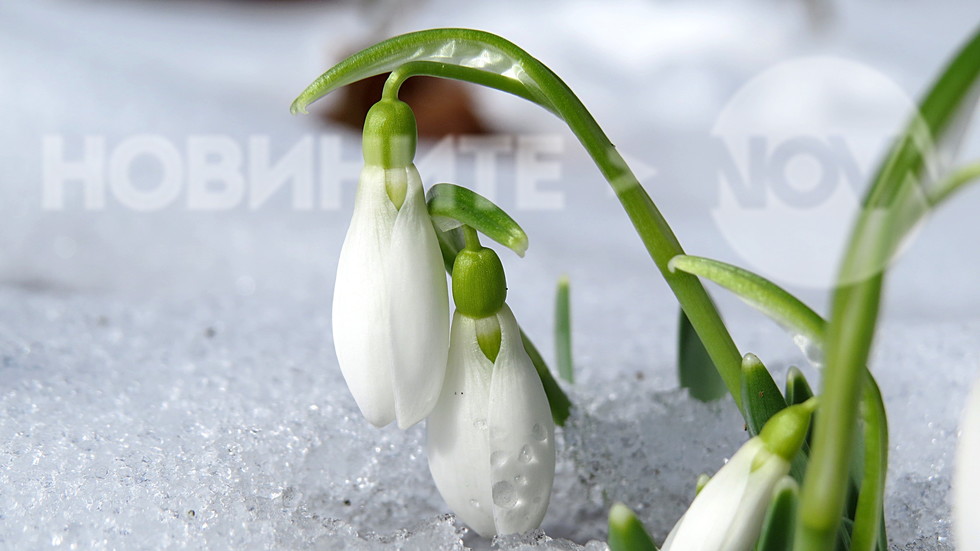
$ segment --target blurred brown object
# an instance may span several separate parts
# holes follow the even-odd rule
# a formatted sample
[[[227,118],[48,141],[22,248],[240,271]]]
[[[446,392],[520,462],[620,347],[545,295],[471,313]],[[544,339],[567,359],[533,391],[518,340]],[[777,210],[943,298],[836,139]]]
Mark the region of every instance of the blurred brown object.
[[[463,135],[486,134],[490,130],[475,112],[472,94],[459,82],[431,77],[414,77],[404,82],[399,93],[399,98],[409,104],[415,113],[420,137],[424,138],[437,139],[447,135]],[[338,103],[323,115],[330,121],[361,129],[367,112],[372,105],[381,99],[383,87],[388,75],[384,74],[368,78],[352,84],[341,89]]]

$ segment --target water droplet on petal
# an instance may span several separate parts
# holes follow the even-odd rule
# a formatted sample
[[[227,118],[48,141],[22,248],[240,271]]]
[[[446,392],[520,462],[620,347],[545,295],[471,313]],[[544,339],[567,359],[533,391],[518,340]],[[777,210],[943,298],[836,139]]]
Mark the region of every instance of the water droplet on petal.
[[[541,424],[535,423],[531,430],[531,436],[535,439],[539,441],[543,441],[547,439],[547,432]]]
[[[488,426],[487,424],[487,420],[482,418],[480,419],[476,419],[473,424],[476,429],[483,431],[487,430]]]
[[[475,508],[480,508],[480,504],[478,500],[474,499],[470,499],[469,501],[470,505],[474,507]]]
[[[496,451],[491,454],[491,464],[496,467],[499,467],[503,465],[507,462],[507,454],[502,451]]]
[[[501,481],[494,484],[492,488],[492,497],[494,504],[500,507],[509,509],[514,507],[517,503],[517,494],[512,484],[506,481]]]
[[[519,461],[526,463],[530,463],[532,456],[529,446],[526,445],[522,447],[519,457]]]

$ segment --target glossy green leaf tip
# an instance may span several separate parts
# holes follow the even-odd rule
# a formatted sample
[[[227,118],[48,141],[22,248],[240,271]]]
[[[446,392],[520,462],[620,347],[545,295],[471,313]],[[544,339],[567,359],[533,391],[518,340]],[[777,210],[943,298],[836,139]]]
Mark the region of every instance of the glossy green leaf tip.
[[[609,535],[608,542],[610,551],[659,551],[643,525],[632,510],[622,503],[615,503],[611,509],[609,515]]]
[[[758,435],[769,419],[788,405],[768,370],[756,355],[749,353],[744,356],[742,366],[742,396],[748,415],[748,427],[752,435]]]

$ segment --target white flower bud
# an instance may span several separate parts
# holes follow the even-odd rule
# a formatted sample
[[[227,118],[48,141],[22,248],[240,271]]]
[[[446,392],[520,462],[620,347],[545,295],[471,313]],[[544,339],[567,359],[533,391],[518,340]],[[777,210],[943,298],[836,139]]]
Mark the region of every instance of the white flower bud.
[[[956,458],[953,486],[953,517],[957,549],[969,550],[980,549],[980,510],[980,471],[977,466],[980,462],[980,380],[974,386],[966,406],[960,426],[960,434]]]
[[[445,374],[449,335],[448,292],[442,257],[426,206],[420,177],[403,148],[389,148],[387,156],[374,155],[366,140],[364,157],[368,163],[361,172],[352,219],[339,259],[333,305],[333,334],[338,361],[349,388],[364,416],[375,426],[384,426],[397,419],[399,428],[407,428],[426,417],[437,401]],[[414,140],[414,120],[398,125],[397,115],[412,116],[410,111],[389,100],[371,111],[386,124],[372,124],[372,113],[366,122],[365,139],[370,134],[378,142],[379,127],[397,129],[389,138],[397,142]]]
[[[519,328],[509,307],[504,305],[496,315],[485,320],[476,320],[457,312],[453,318],[447,374],[440,399],[427,421],[427,452],[431,473],[441,494],[453,511],[482,537],[525,532],[539,526],[547,511],[555,470],[554,425],[543,386],[524,348]],[[500,347],[494,362],[490,361],[478,342],[478,330],[496,331],[499,324]],[[494,317],[497,323],[482,323]]]

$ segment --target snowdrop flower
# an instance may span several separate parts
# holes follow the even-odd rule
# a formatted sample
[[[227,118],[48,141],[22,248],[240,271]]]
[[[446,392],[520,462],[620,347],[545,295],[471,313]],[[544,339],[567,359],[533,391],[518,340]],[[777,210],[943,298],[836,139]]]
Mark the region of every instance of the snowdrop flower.
[[[453,271],[453,295],[457,308],[452,321],[448,367],[444,386],[438,404],[427,420],[427,453],[431,473],[442,496],[454,512],[482,537],[525,532],[539,526],[548,507],[555,469],[554,426],[547,398],[540,380],[524,348],[518,325],[511,310],[504,303],[506,288],[502,266],[492,249],[469,247],[457,256]]]
[[[759,435],[747,441],[704,487],[667,537],[661,551],[752,551],[755,547],[775,488],[781,479],[789,473],[791,462],[805,439],[810,417],[816,402],[812,399],[806,403],[788,407],[774,415],[766,424]]]
[[[413,163],[416,141],[415,118],[407,104],[396,100],[383,100],[370,109],[364,127],[363,152],[365,163],[358,185],[352,219],[339,259],[333,305],[333,333],[336,352],[343,375],[364,417],[379,428],[397,420],[399,428],[406,428],[426,417],[436,403],[443,381],[448,352],[449,322],[448,292],[442,257],[426,207],[421,180]]]
[[[957,548],[967,550],[980,549],[980,525],[977,521],[980,517],[980,472],[977,467],[980,463],[980,380],[974,386],[962,418],[953,486],[953,517]]]

